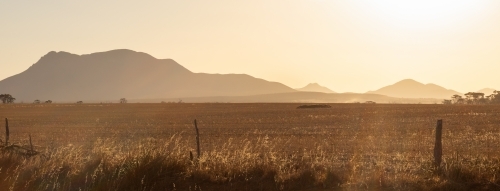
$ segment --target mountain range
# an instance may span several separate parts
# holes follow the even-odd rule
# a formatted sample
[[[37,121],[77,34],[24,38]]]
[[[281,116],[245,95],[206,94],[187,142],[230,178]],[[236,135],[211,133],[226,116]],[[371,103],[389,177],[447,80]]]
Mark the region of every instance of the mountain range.
[[[20,102],[31,102],[35,100],[53,100],[57,102],[72,102],[81,101],[90,102],[117,101],[121,98],[144,102],[173,101],[180,99],[192,102],[342,102],[355,102],[374,101],[386,103],[437,103],[455,94],[462,95],[461,93],[433,84],[423,84],[411,79],[407,79],[379,89],[365,93],[337,93],[316,83],[311,83],[302,88],[293,89],[281,83],[268,81],[243,74],[218,74],[196,73],[192,72],[171,59],[158,59],[148,54],[124,49],[80,55],[61,51],[59,52],[52,51],[43,56],[33,65],[23,72],[0,81],[0,93],[7,93],[12,95]],[[491,89],[482,89],[487,92]]]

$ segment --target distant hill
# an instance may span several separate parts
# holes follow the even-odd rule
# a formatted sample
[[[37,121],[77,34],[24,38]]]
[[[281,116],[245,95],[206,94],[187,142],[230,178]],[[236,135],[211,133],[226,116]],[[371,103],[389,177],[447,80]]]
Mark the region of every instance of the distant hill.
[[[483,88],[483,89],[476,91],[479,92],[486,94],[484,95],[489,95],[494,94],[492,93],[496,90],[495,89],[489,88]]]
[[[280,83],[267,81],[243,74],[216,74],[194,73],[190,71],[171,59],[157,59],[145,53],[122,49],[83,55],[78,55],[65,52],[50,52],[44,56],[40,60],[25,71],[16,75],[0,81],[0,93],[8,93],[17,98],[16,102],[31,102],[36,99],[45,100],[50,99],[57,102],[72,102],[80,100],[99,101],[117,101],[121,98],[134,99],[169,98],[207,96],[240,96],[292,92],[297,91]]]
[[[429,83],[430,84],[423,84],[414,80],[410,79],[406,79],[398,82],[392,85],[387,86],[379,89],[375,91],[370,91],[366,93],[386,95],[391,97],[406,98],[430,98],[443,99],[447,99],[456,94],[463,95],[463,94],[453,90],[447,89],[437,85]]]
[[[335,93],[335,92],[326,87],[322,86],[317,83],[311,83],[305,86],[306,87],[295,89],[299,91],[314,92],[331,93]]]

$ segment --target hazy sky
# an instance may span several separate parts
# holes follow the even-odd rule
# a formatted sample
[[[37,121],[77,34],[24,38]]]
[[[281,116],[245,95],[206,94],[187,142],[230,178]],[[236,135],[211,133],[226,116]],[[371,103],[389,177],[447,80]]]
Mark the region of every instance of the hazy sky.
[[[148,53],[157,58],[172,58],[193,72],[216,73],[245,73],[256,77],[279,82],[294,88],[302,87],[311,82],[316,82],[338,92],[365,92],[409,78],[425,83],[433,83],[462,92],[478,90],[487,87],[500,89],[500,0],[444,1],[386,1],[382,0],[344,1],[323,0],[281,1],[258,0],[246,1],[204,1],[200,0],[162,1],[17,1],[0,0],[0,80],[25,70],[49,51],[65,51],[77,54],[85,54],[123,48]]]

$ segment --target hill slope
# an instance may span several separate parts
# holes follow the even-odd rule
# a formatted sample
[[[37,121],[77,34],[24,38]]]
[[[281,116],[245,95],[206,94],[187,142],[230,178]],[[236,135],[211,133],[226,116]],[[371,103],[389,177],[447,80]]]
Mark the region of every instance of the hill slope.
[[[299,91],[314,92],[331,93],[335,93],[335,92],[326,87],[320,85],[316,83],[311,83],[305,86],[306,87],[295,89]]]
[[[490,95],[494,93],[495,89],[489,88],[483,88],[483,89],[476,91],[479,92],[484,93],[486,95]]]
[[[267,81],[242,74],[214,74],[194,73],[170,59],[157,59],[145,53],[128,50],[112,50],[112,51],[96,53],[85,55],[77,55],[65,52],[50,52],[44,56],[40,60],[25,71],[19,74],[0,81],[0,93],[8,93],[17,98],[17,102],[23,101],[30,102],[36,99],[45,100],[49,99],[60,102],[84,100],[99,101],[116,101],[123,97],[129,99],[167,98],[204,96],[237,96],[292,92],[297,91],[280,83]]]
[[[463,95],[456,91],[443,88],[443,87],[433,84],[423,84],[414,80],[410,79],[406,79],[398,82],[392,85],[387,86],[379,89],[375,91],[370,91],[366,93],[386,95],[391,97],[408,98],[427,98],[446,99],[450,98],[453,94]]]

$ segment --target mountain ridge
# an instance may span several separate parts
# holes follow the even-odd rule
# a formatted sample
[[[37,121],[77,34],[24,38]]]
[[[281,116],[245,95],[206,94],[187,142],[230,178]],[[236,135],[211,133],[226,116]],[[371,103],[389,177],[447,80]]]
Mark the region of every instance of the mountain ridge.
[[[299,91],[314,92],[331,93],[337,93],[328,88],[320,85],[317,83],[310,83],[305,86],[305,87],[295,89]]]
[[[278,82],[271,82],[244,74],[216,74],[194,73],[171,59],[157,59],[148,54],[125,49],[79,55],[62,51],[58,52],[52,51],[44,55],[37,62],[21,73],[0,81],[0,89],[4,92],[14,95],[18,101],[30,102],[36,99],[45,100],[69,101],[88,100],[117,100],[123,97],[130,99],[143,99],[157,97],[210,96],[238,96],[259,94],[292,92],[297,91]]]
[[[463,95],[462,93],[449,89],[443,87],[432,83],[424,84],[412,79],[405,79],[395,83],[391,85],[385,86],[377,90],[373,91],[369,91],[366,93],[371,93],[384,95],[392,97],[407,98],[430,98],[445,99],[449,98],[453,95],[457,94],[459,95]]]
[[[481,89],[475,92],[480,92],[485,94],[486,95],[490,95],[494,93],[495,90],[496,92],[496,89],[490,88],[485,88]]]

